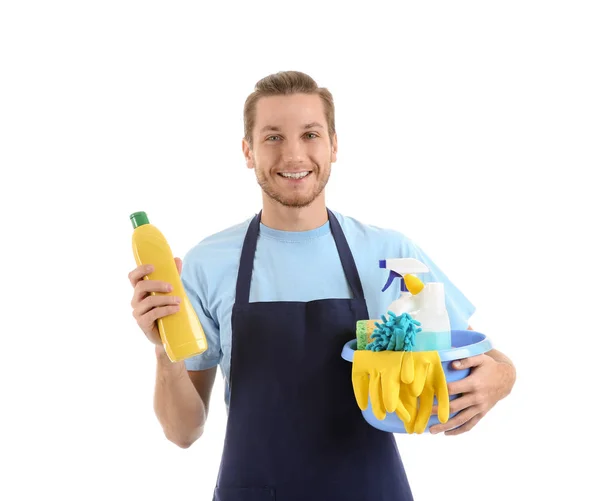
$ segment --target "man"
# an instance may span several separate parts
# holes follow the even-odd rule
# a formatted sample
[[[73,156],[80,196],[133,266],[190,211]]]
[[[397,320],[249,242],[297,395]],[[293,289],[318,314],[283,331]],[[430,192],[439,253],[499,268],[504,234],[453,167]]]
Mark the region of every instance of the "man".
[[[172,295],[150,296],[151,291],[167,292],[168,284],[142,280],[149,270],[140,267],[131,272],[134,316],[149,340],[156,345],[157,371],[154,409],[168,439],[186,449],[202,435],[217,365],[221,366],[225,378],[228,421],[221,467],[215,493],[215,500],[402,500],[413,499],[393,434],[384,433],[366,424],[355,401],[351,380],[351,365],[340,357],[343,344],[355,336],[356,320],[379,317],[400,293],[398,285],[382,293],[379,260],[390,257],[416,257],[431,269],[422,281],[444,281],[452,329],[466,329],[474,307],[420,248],[401,233],[366,225],[326,208],[324,189],[338,150],[332,95],[301,72],[281,72],[260,80],[244,106],[245,135],[242,145],[248,169],[254,169],[263,193],[263,208],[256,216],[201,241],[177,265],[189,297],[206,332],[209,348],[204,354],[171,364],[162,347],[155,320],[178,310]],[[445,424],[430,428],[432,433],[460,434],[472,428],[497,402],[511,392],[516,372],[510,360],[496,350],[461,362],[474,370],[465,380],[449,384],[449,394],[464,394],[451,402],[450,413],[460,412]]]

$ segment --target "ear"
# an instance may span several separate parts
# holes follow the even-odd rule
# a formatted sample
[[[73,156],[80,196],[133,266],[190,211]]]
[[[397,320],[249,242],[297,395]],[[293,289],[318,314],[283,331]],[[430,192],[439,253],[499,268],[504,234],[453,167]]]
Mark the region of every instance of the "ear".
[[[338,143],[337,140],[337,133],[334,133],[333,138],[332,136],[331,162],[334,163],[336,162],[337,158]]]
[[[252,154],[252,151],[248,142],[245,138],[242,141],[242,148],[247,167],[247,168],[251,169],[255,168]]]

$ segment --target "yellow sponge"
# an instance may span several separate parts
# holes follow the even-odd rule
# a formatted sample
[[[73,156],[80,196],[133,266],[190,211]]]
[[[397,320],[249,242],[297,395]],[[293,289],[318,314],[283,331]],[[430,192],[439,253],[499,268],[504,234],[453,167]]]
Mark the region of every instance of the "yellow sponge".
[[[375,323],[377,320],[370,320],[361,320],[357,321],[356,328],[357,346],[357,350],[365,350],[367,345],[367,344],[371,342],[371,335],[376,328]]]

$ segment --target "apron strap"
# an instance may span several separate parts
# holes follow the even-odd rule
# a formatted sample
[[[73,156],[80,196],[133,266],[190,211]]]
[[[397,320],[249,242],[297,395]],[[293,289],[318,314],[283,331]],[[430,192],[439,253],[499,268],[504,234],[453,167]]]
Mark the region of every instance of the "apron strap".
[[[343,268],[354,298],[357,299],[364,299],[364,294],[359,274],[351,251],[339,222],[333,213],[327,208],[332,234],[336,244]]]
[[[243,244],[237,281],[235,302],[239,304],[246,304],[249,302],[251,281],[254,259],[257,243],[259,233],[262,209],[252,220],[248,228]],[[336,217],[328,208],[327,210],[331,230],[345,274],[353,295],[354,299],[364,299],[364,293],[358,271],[352,254],[342,229]]]

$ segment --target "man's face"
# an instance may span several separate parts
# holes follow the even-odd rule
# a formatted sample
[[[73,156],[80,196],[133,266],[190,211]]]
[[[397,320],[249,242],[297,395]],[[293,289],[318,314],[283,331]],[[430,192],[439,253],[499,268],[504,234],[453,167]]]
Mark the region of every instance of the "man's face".
[[[337,139],[334,134],[333,144],[330,140],[322,101],[318,95],[295,94],[286,96],[272,96],[259,99],[256,106],[256,117],[253,135],[254,144],[252,151],[244,139],[243,147],[248,167],[255,169],[257,180],[266,195],[272,199],[287,207],[304,207],[312,203],[322,192],[328,181],[331,169],[331,163],[336,161]]]

